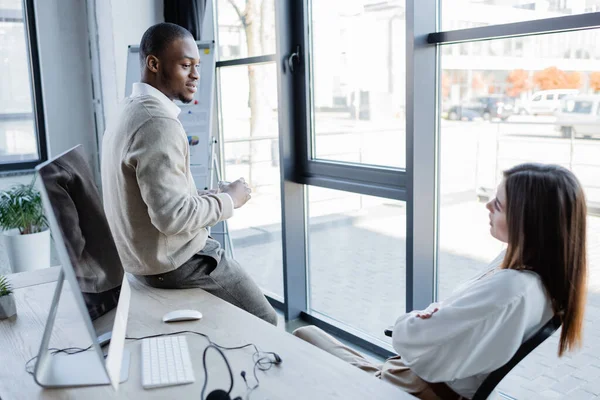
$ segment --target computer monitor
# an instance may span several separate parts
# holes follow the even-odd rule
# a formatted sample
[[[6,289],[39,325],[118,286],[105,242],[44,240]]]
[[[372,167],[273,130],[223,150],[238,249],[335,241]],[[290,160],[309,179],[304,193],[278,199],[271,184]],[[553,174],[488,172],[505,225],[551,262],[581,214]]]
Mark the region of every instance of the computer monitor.
[[[78,146],[38,166],[36,170],[41,183],[41,191],[45,213],[62,267],[37,361],[34,375],[37,383],[44,387],[80,386],[107,384],[112,383],[116,388],[119,382],[127,379],[129,356],[123,349],[130,297],[129,286],[103,208],[101,198],[85,156],[82,146]],[[52,330],[64,279],[68,281],[74,296],[77,310],[80,314],[91,338],[91,351],[70,355],[49,356],[48,343]],[[108,335],[112,335],[110,347],[106,361],[99,342]]]

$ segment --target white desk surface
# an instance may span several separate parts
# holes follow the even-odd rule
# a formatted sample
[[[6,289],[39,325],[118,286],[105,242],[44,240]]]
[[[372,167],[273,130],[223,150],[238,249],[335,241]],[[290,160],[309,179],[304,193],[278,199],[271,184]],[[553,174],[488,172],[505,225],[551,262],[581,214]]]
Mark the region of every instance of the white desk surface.
[[[200,289],[164,290],[146,287],[130,276],[132,293],[127,335],[134,337],[184,330],[193,330],[208,334],[213,341],[224,346],[237,346],[252,342],[264,351],[274,351],[281,356],[284,362],[265,373],[258,371],[260,387],[252,393],[250,399],[361,399],[414,399],[414,397],[387,383],[383,382],[319,349],[255,317]],[[33,271],[9,276],[15,288],[17,316],[0,321],[0,396],[1,400],[24,399],[83,399],[87,400],[113,398],[126,399],[199,399],[204,377],[202,354],[208,342],[198,335],[187,335],[196,380],[194,384],[147,390],[141,388],[140,341],[126,341],[126,348],[131,351],[131,362],[128,381],[121,384],[117,393],[109,386],[103,386],[69,389],[42,389],[25,370],[25,362],[37,354],[40,344],[59,270],[55,267],[42,271]],[[68,283],[65,282],[50,347],[89,346],[89,341],[75,310]],[[225,352],[234,372],[233,398],[239,395],[245,399],[246,387],[240,376],[242,370],[246,370],[250,385],[254,384],[252,376],[252,349]],[[208,392],[218,388],[225,389],[229,388],[229,377],[223,362],[212,349],[208,354]],[[186,308],[198,309],[205,315],[200,321],[165,324],[161,321],[162,314],[172,310]]]

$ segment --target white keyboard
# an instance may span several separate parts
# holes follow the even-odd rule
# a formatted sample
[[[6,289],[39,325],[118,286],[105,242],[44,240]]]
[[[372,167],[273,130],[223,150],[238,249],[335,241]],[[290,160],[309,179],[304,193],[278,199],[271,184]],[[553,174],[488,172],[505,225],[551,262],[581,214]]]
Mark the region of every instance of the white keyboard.
[[[193,383],[195,380],[186,338],[185,336],[167,336],[163,337],[142,339],[142,386],[146,389],[183,384]]]

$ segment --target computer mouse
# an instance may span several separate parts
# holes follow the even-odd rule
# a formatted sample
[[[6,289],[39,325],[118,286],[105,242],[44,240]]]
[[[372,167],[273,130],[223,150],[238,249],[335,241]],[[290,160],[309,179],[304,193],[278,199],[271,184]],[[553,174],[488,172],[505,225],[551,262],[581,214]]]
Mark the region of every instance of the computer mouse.
[[[196,310],[177,310],[166,313],[162,319],[164,323],[172,322],[185,321],[198,320],[202,318],[202,313]]]

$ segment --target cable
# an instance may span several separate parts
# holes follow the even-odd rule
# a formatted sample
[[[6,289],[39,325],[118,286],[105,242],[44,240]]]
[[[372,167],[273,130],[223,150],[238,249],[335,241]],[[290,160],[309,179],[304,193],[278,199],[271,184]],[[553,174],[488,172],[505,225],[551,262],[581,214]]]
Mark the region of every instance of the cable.
[[[204,394],[207,386],[208,376],[208,371],[206,367],[206,354],[209,348],[213,347],[219,352],[225,361],[230,375],[231,383],[230,390],[226,393],[229,395],[233,388],[234,383],[232,370],[228,361],[225,355],[222,351],[238,350],[250,347],[254,348],[253,359],[254,363],[253,370],[253,376],[256,383],[251,388],[246,378],[246,371],[242,371],[241,375],[247,387],[246,399],[249,399],[252,392],[258,388],[260,383],[257,373],[258,370],[265,372],[272,368],[272,366],[280,364],[282,360],[280,356],[274,352],[266,352],[260,351],[256,345],[252,343],[231,347],[223,346],[213,342],[208,335],[197,331],[184,330],[175,332],[163,333],[139,337],[127,337],[124,339],[137,341],[145,339],[182,334],[189,333],[204,337],[209,343],[203,354],[203,365],[205,372],[205,380],[201,394],[201,399],[204,400]],[[272,360],[270,356],[274,357]]]
[[[246,399],[249,400],[251,395],[253,391],[259,387],[260,383],[257,374],[257,370],[266,371],[270,369],[274,365],[276,365],[282,362],[281,358],[275,353],[271,352],[261,352],[264,354],[270,354],[275,357],[275,361],[270,360],[268,356],[259,357],[254,360],[261,351],[253,354],[253,359],[255,362],[253,369],[253,374],[256,384],[251,388],[246,378],[246,372],[242,370],[241,374],[240,374],[245,383],[247,388]]]
[[[233,373],[230,364],[223,351],[239,350],[250,347],[254,348],[253,359],[254,363],[253,370],[253,374],[256,384],[251,388],[246,378],[246,372],[242,370],[241,375],[246,385],[247,389],[246,398],[248,399],[253,391],[259,387],[260,383],[257,374],[257,370],[264,371],[271,369],[273,365],[281,364],[282,360],[275,352],[266,352],[260,351],[256,345],[252,343],[238,346],[229,347],[220,345],[213,342],[208,335],[195,331],[184,330],[180,331],[150,335],[141,337],[127,337],[124,339],[137,341],[145,339],[167,336],[189,333],[201,336],[208,340],[209,344],[204,351],[203,356],[203,366],[205,373],[205,379],[200,399],[204,399],[204,394],[206,390],[208,379],[208,370],[206,367],[206,355],[209,348],[213,348],[221,354],[227,366],[230,377],[230,387],[227,393],[229,395],[233,389],[234,383]],[[64,353],[68,355],[76,354],[90,350],[94,346],[91,345],[86,348],[73,347],[63,348],[49,348],[48,350],[52,356],[59,353]],[[29,368],[29,364],[39,357],[37,355],[29,359],[25,364],[25,371],[31,375],[34,375],[34,371]],[[271,355],[275,360],[270,359]]]
[[[166,336],[170,336],[180,334],[189,333],[198,335],[203,337],[207,339],[211,344],[213,343],[211,339],[210,339],[208,335],[198,332],[194,331],[184,330],[183,331],[179,331],[166,333],[163,333],[151,335],[140,337],[126,337],[125,340],[131,340],[138,341],[140,340],[152,338]]]
[[[70,355],[76,354],[90,350],[92,348],[92,344],[86,348],[73,347],[58,349],[60,348],[49,348],[50,354],[53,355],[60,353],[64,353]],[[38,354],[27,361],[25,365],[25,371],[33,376],[34,371],[29,368],[29,364],[34,360],[38,358]]]
[[[208,370],[206,366],[206,357],[207,353],[210,348],[214,348],[222,357],[226,364],[230,377],[230,386],[227,392],[227,395],[230,395],[233,388],[234,382],[233,373],[230,365],[224,353],[216,346],[211,343],[206,348],[203,353],[203,365],[205,378],[203,386],[201,393],[201,400],[204,400],[205,398],[204,394],[208,384]]]

